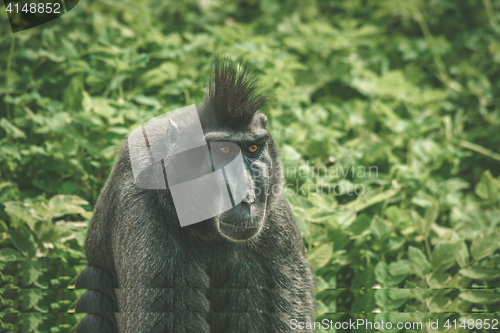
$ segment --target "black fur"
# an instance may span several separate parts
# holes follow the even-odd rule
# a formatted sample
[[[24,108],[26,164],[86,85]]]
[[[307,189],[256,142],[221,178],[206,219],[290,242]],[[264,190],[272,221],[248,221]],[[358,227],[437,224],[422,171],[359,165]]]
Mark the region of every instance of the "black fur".
[[[212,222],[204,221],[181,229],[169,190],[147,190],[136,186],[133,180],[127,143],[123,145],[116,163],[97,203],[86,240],[86,253],[88,265],[78,279],[76,287],[90,289],[79,302],[75,311],[91,313],[78,326],[77,332],[119,332],[123,333],[152,332],[199,333],[292,332],[289,320],[312,321],[312,313],[316,311],[312,289],[316,287],[313,270],[307,259],[299,230],[290,208],[281,192],[281,170],[276,143],[270,137],[266,150],[272,160],[265,218],[258,234],[249,240],[236,242],[222,236]],[[235,126],[246,129],[234,134],[236,142],[255,129],[264,130],[267,120],[257,112],[269,98],[257,93],[256,83],[245,71],[248,65],[217,58],[215,64],[214,80],[209,85],[208,94],[199,110],[204,133],[222,132],[226,126],[232,128],[225,133],[234,133]]]
[[[254,67],[250,62],[239,59],[235,61],[227,57],[220,57],[216,56],[214,66],[214,72],[211,76],[203,105],[222,125],[232,128],[241,128],[248,124],[254,114],[269,104],[276,100],[270,92],[260,89],[258,83]]]

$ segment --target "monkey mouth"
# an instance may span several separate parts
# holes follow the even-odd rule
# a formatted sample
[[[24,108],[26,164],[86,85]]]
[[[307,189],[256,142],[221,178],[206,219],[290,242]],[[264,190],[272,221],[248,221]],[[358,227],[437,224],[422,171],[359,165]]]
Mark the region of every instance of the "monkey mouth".
[[[231,240],[236,241],[245,241],[250,239],[256,235],[259,231],[261,227],[255,226],[239,226],[223,222],[219,220],[219,230],[223,235]]]
[[[262,221],[261,217],[258,213],[260,208],[255,204],[249,204],[245,202],[241,202],[230,210],[227,211],[220,215],[218,219],[218,228],[220,233],[227,238],[233,241],[245,241],[250,239],[256,235],[260,230],[262,225]]]

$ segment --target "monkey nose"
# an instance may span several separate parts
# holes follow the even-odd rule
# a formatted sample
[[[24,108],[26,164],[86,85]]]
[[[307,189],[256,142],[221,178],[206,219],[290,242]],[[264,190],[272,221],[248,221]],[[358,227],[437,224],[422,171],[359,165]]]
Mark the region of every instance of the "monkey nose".
[[[253,180],[251,176],[247,174],[247,187],[248,191],[246,196],[245,197],[242,201],[245,203],[250,204],[254,203],[256,198],[255,191],[255,186]]]
[[[255,193],[251,192],[247,194],[247,195],[243,201],[245,203],[250,204],[254,203],[255,199]]]

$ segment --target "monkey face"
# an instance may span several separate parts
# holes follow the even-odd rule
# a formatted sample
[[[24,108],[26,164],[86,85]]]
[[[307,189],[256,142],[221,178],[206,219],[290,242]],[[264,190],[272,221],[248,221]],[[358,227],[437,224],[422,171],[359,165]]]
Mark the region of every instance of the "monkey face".
[[[144,124],[144,131],[148,141],[148,149],[140,149],[142,131],[137,131],[137,138],[129,137],[129,145],[132,167],[137,169],[136,185],[151,189],[168,189],[172,198],[177,216],[182,227],[202,222],[215,224],[217,231],[226,238],[235,241],[249,240],[261,230],[265,215],[268,192],[269,175],[272,167],[272,162],[267,143],[270,137],[269,133],[265,128],[268,119],[262,114],[257,114],[247,127],[237,130],[219,126],[202,128],[198,116],[195,106],[181,110],[172,117],[161,116]]]
[[[248,141],[239,141],[239,145],[234,143],[224,142],[211,142],[214,166],[224,167],[228,187],[233,199],[233,208],[220,214],[217,219],[218,231],[224,236],[234,241],[244,241],[253,237],[261,230],[265,216],[267,201],[270,169],[272,164],[266,140],[258,142]],[[236,157],[231,162],[225,162],[230,158],[229,153]]]
[[[215,219],[218,232],[225,237],[233,241],[246,241],[257,235],[262,228],[265,220],[269,185],[269,178],[272,168],[272,161],[268,147],[269,133],[265,128],[268,120],[263,114],[257,114],[247,128],[238,131],[218,130],[208,132],[205,136],[209,142],[214,170],[223,169],[228,190],[232,199],[232,208],[219,214]]]

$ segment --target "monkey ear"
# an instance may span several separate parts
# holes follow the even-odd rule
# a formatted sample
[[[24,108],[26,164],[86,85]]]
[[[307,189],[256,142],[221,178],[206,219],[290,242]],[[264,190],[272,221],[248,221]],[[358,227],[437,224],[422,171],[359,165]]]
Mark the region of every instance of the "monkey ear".
[[[257,113],[255,118],[256,124],[259,124],[261,126],[265,129],[266,128],[268,123],[268,119],[265,115],[261,113]]]
[[[262,114],[262,118],[261,121],[264,128],[266,128],[268,123],[268,119],[266,115]]]

